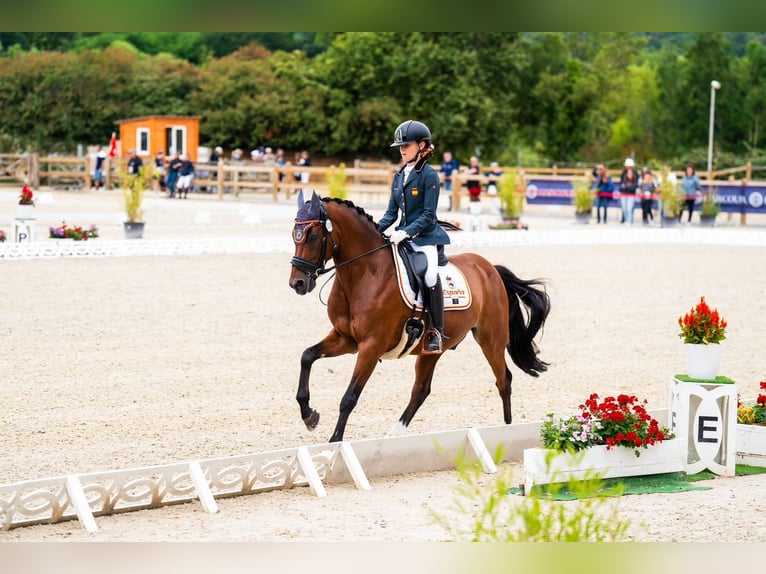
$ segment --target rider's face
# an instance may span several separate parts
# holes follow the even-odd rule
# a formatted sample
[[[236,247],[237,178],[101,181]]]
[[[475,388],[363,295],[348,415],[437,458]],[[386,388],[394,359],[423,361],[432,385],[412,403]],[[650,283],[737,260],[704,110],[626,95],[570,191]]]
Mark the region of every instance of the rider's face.
[[[402,159],[406,163],[412,163],[417,159],[417,155],[419,151],[419,143],[415,142],[408,142],[410,143],[403,144],[399,147]]]

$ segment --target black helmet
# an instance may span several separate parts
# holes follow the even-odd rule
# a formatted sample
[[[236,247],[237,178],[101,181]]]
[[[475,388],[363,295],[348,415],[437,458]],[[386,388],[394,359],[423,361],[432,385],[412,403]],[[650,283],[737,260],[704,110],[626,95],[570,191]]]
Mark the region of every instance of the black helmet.
[[[394,136],[394,141],[390,147],[395,147],[412,142],[426,141],[427,144],[430,144],[431,134],[430,130],[424,123],[413,120],[409,120],[400,124],[395,131]]]

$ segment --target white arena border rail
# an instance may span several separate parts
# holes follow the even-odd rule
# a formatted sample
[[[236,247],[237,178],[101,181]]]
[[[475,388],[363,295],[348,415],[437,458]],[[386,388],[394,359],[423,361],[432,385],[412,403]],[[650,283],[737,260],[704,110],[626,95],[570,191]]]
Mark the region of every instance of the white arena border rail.
[[[540,446],[540,421],[305,446],[261,453],[120,470],[115,470],[24,481],[0,486],[0,526],[3,530],[38,524],[50,524],[77,518],[90,533],[99,531],[94,517],[153,508],[199,500],[206,512],[218,512],[217,498],[232,497],[308,485],[317,497],[327,496],[325,486],[353,482],[359,490],[371,490],[369,479],[421,472],[430,472],[454,469],[460,456],[467,461],[478,461],[486,473],[496,473],[495,457],[491,453],[500,453],[500,462],[522,461],[524,449]],[[650,412],[662,425],[667,424],[668,408]]]
[[[714,245],[766,247],[766,231],[755,229],[688,228],[680,227],[671,229],[628,229],[512,231],[497,230],[476,232],[467,231],[451,233],[452,248],[508,247],[513,246],[625,244],[671,244]],[[262,236],[245,238],[105,240],[71,241],[51,240],[28,243],[0,242],[0,260],[102,257],[169,256],[180,255],[293,253],[294,247],[289,236]]]

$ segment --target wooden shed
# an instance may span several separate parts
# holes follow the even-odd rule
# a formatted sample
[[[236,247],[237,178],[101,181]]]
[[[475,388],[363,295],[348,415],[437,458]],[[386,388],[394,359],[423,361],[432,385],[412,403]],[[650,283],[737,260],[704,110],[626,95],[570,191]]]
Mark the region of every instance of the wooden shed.
[[[128,119],[118,121],[121,154],[127,157],[129,149],[136,149],[138,157],[151,158],[161,149],[169,156],[176,150],[180,153],[187,153],[192,161],[196,162],[199,143],[199,116],[154,115]]]

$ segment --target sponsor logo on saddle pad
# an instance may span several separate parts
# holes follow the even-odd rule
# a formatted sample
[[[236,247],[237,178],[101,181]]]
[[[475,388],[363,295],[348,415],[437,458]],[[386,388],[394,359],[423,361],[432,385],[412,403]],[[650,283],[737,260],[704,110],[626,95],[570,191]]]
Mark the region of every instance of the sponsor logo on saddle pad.
[[[466,279],[461,270],[451,262],[445,266],[437,268],[441,280],[445,310],[461,310],[468,309],[472,302],[472,295]],[[422,311],[423,307],[422,293],[416,297],[410,284],[406,267],[399,255],[397,249],[392,249],[394,256],[397,279],[400,293],[405,304],[411,307],[415,305],[418,311]]]

